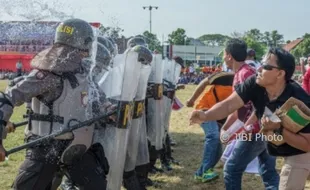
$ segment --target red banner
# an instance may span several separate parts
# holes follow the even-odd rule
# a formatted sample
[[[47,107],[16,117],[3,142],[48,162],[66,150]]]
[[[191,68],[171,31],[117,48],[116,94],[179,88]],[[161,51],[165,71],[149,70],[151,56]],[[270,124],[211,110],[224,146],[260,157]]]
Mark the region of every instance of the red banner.
[[[5,70],[16,71],[16,63],[20,60],[23,65],[23,70],[29,71],[31,70],[30,63],[34,55],[28,54],[21,55],[19,54],[8,54],[6,55],[0,55],[0,68],[1,70]]]

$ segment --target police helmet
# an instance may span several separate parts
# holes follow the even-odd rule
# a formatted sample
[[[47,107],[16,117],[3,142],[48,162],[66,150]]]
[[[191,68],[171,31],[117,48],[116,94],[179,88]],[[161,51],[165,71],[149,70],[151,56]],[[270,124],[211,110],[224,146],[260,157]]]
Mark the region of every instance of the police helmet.
[[[90,51],[92,47],[92,44],[94,40],[94,33],[92,28],[90,24],[85,21],[80,19],[75,18],[73,19],[69,19],[64,21],[60,23],[56,29],[55,39],[55,43],[58,43],[63,44],[83,50]]]

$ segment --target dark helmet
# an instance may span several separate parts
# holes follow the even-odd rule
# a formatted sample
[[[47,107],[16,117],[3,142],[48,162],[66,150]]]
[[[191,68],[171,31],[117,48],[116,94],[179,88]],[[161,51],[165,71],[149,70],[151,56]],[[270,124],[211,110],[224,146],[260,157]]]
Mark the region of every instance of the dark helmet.
[[[101,36],[98,36],[97,41],[106,47],[109,51],[111,55],[115,52],[114,46],[112,42],[106,38]]]
[[[96,66],[98,66],[98,68],[102,69],[103,67],[107,67],[110,63],[111,62],[111,58],[112,58],[110,53],[108,49],[102,44],[98,42],[97,45],[96,63]]]
[[[180,64],[183,69],[184,67],[184,61],[181,57],[177,56],[175,56],[174,55],[173,60],[175,60],[176,63]]]
[[[70,19],[66,20],[59,24],[57,28],[56,29],[55,39],[55,43],[65,44],[66,45],[77,48],[81,50],[91,50],[93,41],[94,41],[94,33],[92,28],[90,24],[83,20],[74,18],[76,19]]]
[[[130,50],[134,51],[138,53],[138,61],[142,63],[143,64],[147,65],[151,63],[153,59],[153,57],[152,52],[146,47],[141,45],[137,45],[130,49]]]
[[[112,44],[115,44],[115,42],[111,37],[107,37],[105,38],[112,42]]]
[[[130,39],[129,39],[127,43],[127,49],[130,48],[135,47],[133,46],[140,45],[146,47],[147,47],[147,44],[145,40],[141,37],[134,37]]]
[[[113,43],[114,52],[113,53],[114,55],[118,54],[118,46],[114,39],[110,37],[107,37],[108,40],[111,41],[112,45]]]

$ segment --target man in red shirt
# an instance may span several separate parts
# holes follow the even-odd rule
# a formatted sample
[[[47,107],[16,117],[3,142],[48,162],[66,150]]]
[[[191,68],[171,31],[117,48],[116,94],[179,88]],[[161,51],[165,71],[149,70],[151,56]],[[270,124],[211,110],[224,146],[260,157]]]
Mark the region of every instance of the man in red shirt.
[[[306,64],[304,59],[302,59],[300,60],[302,75],[303,75],[302,86],[305,91],[309,94],[310,94],[310,71],[309,67],[310,63],[310,56],[308,56],[307,61],[307,62]],[[305,65],[308,64],[308,67]]]
[[[224,178],[226,190],[241,190],[241,182],[243,173],[250,162],[258,156],[259,162],[259,171],[264,183],[266,189],[278,189],[279,183],[279,176],[275,168],[276,158],[269,155],[266,149],[266,143],[262,138],[258,138],[254,135],[249,136],[247,140],[237,139],[233,152],[226,162],[224,168]],[[233,87],[243,82],[248,78],[257,72],[252,67],[245,63],[245,61],[247,54],[247,46],[244,41],[237,39],[231,39],[227,44],[224,53],[224,60],[228,68],[233,70],[235,73]],[[252,112],[255,113],[251,101],[227,117],[226,122],[221,129],[221,133],[226,130],[238,119],[247,125],[251,124],[253,129],[251,132],[256,134],[260,130],[254,114],[252,116]],[[191,116],[191,121],[199,121],[204,112],[194,111]]]
[[[226,50],[224,52],[224,58],[227,68],[232,70],[236,73],[235,74],[233,82],[233,90],[234,92],[234,87],[239,84],[244,82],[247,78],[255,74],[256,70],[252,67],[250,65],[246,64],[244,60],[244,55],[240,51],[237,55],[237,53],[228,53],[228,52],[232,52],[239,49],[244,48],[243,46],[247,44],[245,44],[241,41],[237,40],[235,41],[231,41],[231,44],[228,43]],[[252,103],[248,103],[237,111],[229,116],[228,117],[227,122],[223,125],[222,129],[222,133],[225,131],[238,119],[243,122],[246,123],[253,111]],[[255,133],[259,132],[260,128],[257,122],[253,124],[253,128],[252,133]],[[232,54],[235,54],[233,58]],[[233,50],[228,50],[231,49]]]

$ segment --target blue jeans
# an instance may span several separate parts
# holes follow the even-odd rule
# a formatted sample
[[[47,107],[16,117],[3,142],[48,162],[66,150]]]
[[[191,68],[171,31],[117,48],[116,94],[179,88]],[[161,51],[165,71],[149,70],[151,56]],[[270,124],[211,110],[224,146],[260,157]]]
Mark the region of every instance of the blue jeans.
[[[201,126],[204,131],[205,135],[205,139],[203,157],[201,165],[199,169],[197,170],[196,175],[200,176],[204,175],[202,174],[211,168],[212,168],[216,165],[220,158],[222,153],[222,148],[220,140],[220,134],[218,125],[216,121],[208,121],[210,122],[205,122],[201,124]]]
[[[236,144],[232,154],[226,162],[224,168],[224,178],[226,190],[241,190],[241,182],[243,173],[250,162],[257,157],[259,161],[259,172],[261,176],[266,190],[278,190],[279,182],[279,176],[275,168],[276,164],[276,157],[270,156],[267,152],[266,147],[266,143],[258,135],[252,135],[252,141],[240,141],[236,142]]]

